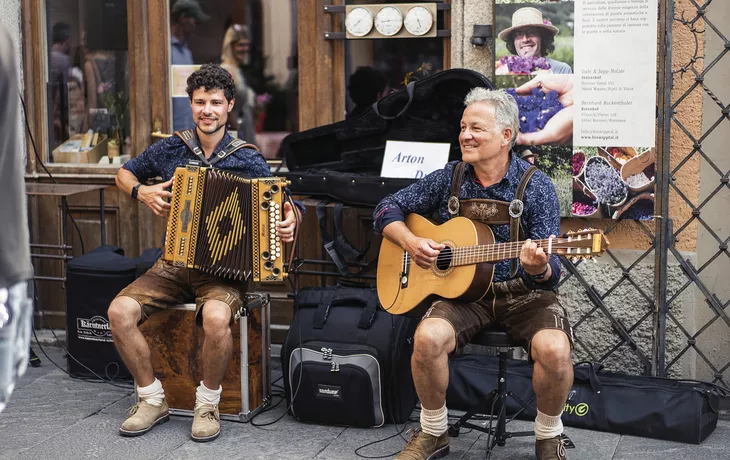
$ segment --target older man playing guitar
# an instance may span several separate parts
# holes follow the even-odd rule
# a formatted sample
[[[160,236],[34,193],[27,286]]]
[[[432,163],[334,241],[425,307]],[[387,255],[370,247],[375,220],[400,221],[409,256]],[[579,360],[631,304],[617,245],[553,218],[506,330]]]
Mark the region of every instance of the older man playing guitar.
[[[413,378],[422,407],[420,418],[421,427],[396,459],[420,460],[440,458],[448,454],[449,444],[445,395],[448,384],[448,356],[459,351],[476,334],[485,327],[496,326],[504,328],[511,337],[524,343],[534,367],[533,385],[537,398],[538,415],[535,422],[536,452],[538,460],[565,459],[561,414],[573,381],[573,370],[571,360],[572,330],[564,308],[560,305],[556,288],[561,268],[559,258],[546,249],[560,229],[559,205],[551,179],[511,152],[519,127],[518,108],[513,98],[504,92],[475,88],[466,97],[459,139],[463,162],[454,162],[381,201],[374,212],[376,230],[405,251],[402,276],[396,278],[393,302],[380,298],[386,310],[398,301],[398,295],[409,290],[407,269],[412,261],[419,270],[428,269],[448,275],[450,261],[459,254],[445,241],[416,235],[409,227],[406,215],[413,213],[428,216],[436,211],[443,222],[460,215],[489,225],[497,243],[516,242],[522,231],[527,239],[514,247],[507,247],[519,261],[502,260],[494,265],[492,282],[487,278],[488,291],[469,302],[439,297],[429,302],[416,333],[412,363]],[[382,278],[379,272],[378,289],[380,295]],[[461,254],[467,258],[475,254]]]

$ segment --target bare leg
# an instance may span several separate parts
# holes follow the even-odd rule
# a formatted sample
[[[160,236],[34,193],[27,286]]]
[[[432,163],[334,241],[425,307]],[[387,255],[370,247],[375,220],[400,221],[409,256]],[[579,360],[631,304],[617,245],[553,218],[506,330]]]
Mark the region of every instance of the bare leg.
[[[414,351],[412,357],[412,371],[415,387],[421,403],[422,407],[428,410],[438,410],[444,406],[446,391],[449,379],[448,354],[456,348],[455,331],[449,322],[439,318],[427,318],[421,322],[415,334]]]
[[[555,416],[561,413],[563,409],[573,382],[573,369],[570,356],[570,345],[567,335],[561,330],[546,329],[539,332],[533,337],[531,344],[531,352],[532,358],[535,362],[533,374],[533,386],[537,399],[537,408],[546,415]]]
[[[151,385],[155,379],[151,362],[151,354],[149,346],[137,325],[141,318],[141,307],[138,302],[129,297],[117,297],[110,305],[108,312],[113,339],[116,347],[124,363],[134,378],[138,386],[143,387]]]
[[[230,326],[231,310],[228,304],[215,300],[209,300],[204,305],[202,310],[203,322],[203,328],[205,336],[203,347],[203,365],[204,385],[209,389],[214,390],[218,389],[224,377],[231,359],[233,341]]]

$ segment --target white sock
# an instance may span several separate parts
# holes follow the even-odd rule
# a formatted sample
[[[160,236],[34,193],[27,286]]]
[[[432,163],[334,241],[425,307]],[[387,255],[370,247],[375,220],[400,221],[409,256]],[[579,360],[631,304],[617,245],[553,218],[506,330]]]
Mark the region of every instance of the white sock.
[[[436,437],[440,436],[448,430],[448,411],[445,403],[440,409],[434,410],[428,410],[422,407],[421,409],[420,418],[421,428],[423,432]]]
[[[201,380],[201,382],[196,391],[196,397],[195,410],[199,407],[204,404],[214,405],[218,405],[220,401],[220,396],[222,392],[222,385],[216,390],[212,390],[206,387]]]
[[[554,438],[562,434],[563,432],[563,424],[561,419],[562,411],[559,415],[553,416],[546,415],[538,410],[534,429],[537,440],[542,440]]]
[[[165,397],[163,388],[160,381],[155,377],[154,383],[144,387],[137,386],[137,392],[140,398],[144,400],[149,404],[155,406],[161,406],[163,402]]]

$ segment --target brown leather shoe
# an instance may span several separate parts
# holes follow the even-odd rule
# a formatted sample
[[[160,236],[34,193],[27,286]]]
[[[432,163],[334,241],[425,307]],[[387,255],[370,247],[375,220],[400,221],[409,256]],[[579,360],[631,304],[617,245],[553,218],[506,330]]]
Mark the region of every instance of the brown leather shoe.
[[[537,440],[535,446],[535,452],[538,460],[566,460],[565,447],[563,440],[561,436],[557,436],[557,437],[544,440]]]
[[[220,433],[220,419],[218,407],[217,405],[204,404],[194,410],[194,417],[191,437],[193,441],[200,442],[207,442],[216,439]]]
[[[449,452],[449,438],[448,431],[437,437],[431,435],[423,432],[419,429],[413,431],[413,435],[406,446],[395,458],[395,460],[430,460],[440,458],[446,456]]]
[[[137,436],[144,434],[151,430],[156,425],[169,421],[169,407],[164,399],[161,406],[156,406],[152,405],[143,400],[129,409],[130,416],[124,421],[119,431],[121,435],[130,437]]]

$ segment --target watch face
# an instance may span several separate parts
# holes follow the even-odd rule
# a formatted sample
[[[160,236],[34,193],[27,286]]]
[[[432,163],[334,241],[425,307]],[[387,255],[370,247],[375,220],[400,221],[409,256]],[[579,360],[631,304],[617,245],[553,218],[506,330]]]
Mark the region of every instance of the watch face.
[[[346,16],[345,25],[347,31],[352,35],[358,37],[362,37],[368,34],[371,30],[373,26],[373,15],[365,8],[359,7],[351,10]]]
[[[421,36],[427,33],[433,27],[433,18],[431,12],[426,8],[422,6],[416,6],[411,8],[406,15],[404,23],[407,31],[411,34],[417,36]]]
[[[396,34],[401,30],[403,23],[403,17],[401,13],[397,8],[390,6],[385,6],[377,14],[375,18],[375,26],[378,32],[385,36],[392,36]]]

